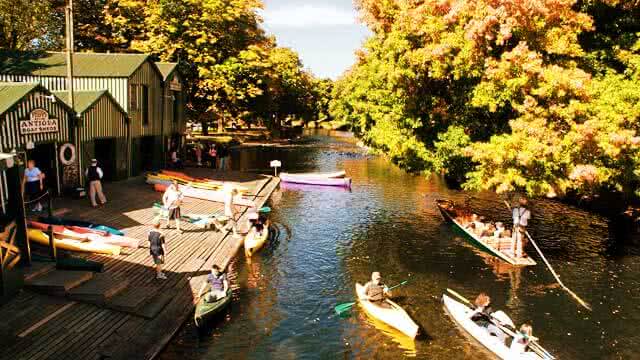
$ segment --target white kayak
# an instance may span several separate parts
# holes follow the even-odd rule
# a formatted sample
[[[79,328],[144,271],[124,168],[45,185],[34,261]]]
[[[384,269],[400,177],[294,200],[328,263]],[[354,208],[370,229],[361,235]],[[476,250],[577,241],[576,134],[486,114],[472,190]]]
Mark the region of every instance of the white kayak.
[[[364,286],[356,282],[356,291],[358,298],[360,304],[370,316],[398,330],[412,339],[416,337],[419,329],[418,325],[414,322],[404,309],[389,299],[385,300],[385,306],[380,306],[364,299],[365,293]]]
[[[473,312],[472,309],[448,296],[445,294],[443,297],[444,306],[456,324],[461,327],[464,331],[476,340],[500,359],[509,360],[527,360],[552,359],[548,357],[542,357],[534,352],[528,351],[523,353],[511,351],[509,347],[498,338],[489,334],[485,328],[479,326],[470,318]]]

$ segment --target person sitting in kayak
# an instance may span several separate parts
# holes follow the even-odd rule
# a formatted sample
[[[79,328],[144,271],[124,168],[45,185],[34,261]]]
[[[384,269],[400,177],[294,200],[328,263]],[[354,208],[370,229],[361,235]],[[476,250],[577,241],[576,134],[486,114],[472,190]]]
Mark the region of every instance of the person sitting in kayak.
[[[510,353],[514,355],[519,355],[527,352],[529,343],[532,338],[533,338],[532,333],[532,326],[526,323],[521,325],[520,329],[516,333],[516,334],[511,343],[510,348]]]
[[[226,273],[222,272],[218,265],[213,265],[211,272],[207,277],[207,282],[203,284],[201,288],[199,294],[199,298],[209,284],[210,286],[210,290],[205,296],[205,301],[211,303],[226,297],[227,292],[229,287],[229,284]]]
[[[504,344],[506,340],[506,334],[495,325],[493,315],[492,317],[491,301],[490,297],[484,293],[480,293],[477,297],[474,302],[476,306],[475,310],[471,313],[470,318],[477,325],[485,329],[492,336],[496,336]]]
[[[381,274],[378,272],[373,272],[371,276],[371,281],[365,284],[364,288],[366,297],[367,300],[378,305],[382,305],[387,296],[389,296],[389,292],[388,287],[381,283]]]
[[[254,229],[255,229],[256,232],[260,234],[264,229],[264,223],[260,221],[260,217],[258,213],[254,212],[252,212],[248,214],[249,226],[249,232]]]

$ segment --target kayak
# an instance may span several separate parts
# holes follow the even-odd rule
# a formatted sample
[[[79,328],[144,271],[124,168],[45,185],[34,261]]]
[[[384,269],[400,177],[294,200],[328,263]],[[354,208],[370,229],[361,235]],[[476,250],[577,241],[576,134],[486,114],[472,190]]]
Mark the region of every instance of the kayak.
[[[551,359],[547,357],[542,357],[535,353],[530,351],[522,353],[512,353],[509,348],[495,336],[490,335],[485,328],[480,327],[469,318],[474,310],[444,294],[443,300],[445,308],[456,324],[487,349],[501,359],[520,360]]]
[[[283,173],[290,176],[292,176],[306,178],[343,178],[346,176],[346,172],[343,169],[342,171],[332,172],[327,172],[305,173]]]
[[[285,182],[301,184],[313,185],[334,186],[338,186],[350,188],[351,186],[351,178],[328,178],[322,177],[300,176],[296,176],[295,174],[281,173],[280,176],[281,181]]]
[[[456,220],[453,210],[457,206],[453,202],[446,200],[436,200],[436,204],[442,215],[446,221],[454,224],[456,228],[463,232],[466,238],[472,242],[476,246],[482,250],[507,262],[512,265],[519,266],[529,266],[536,265],[536,262],[530,257],[515,257],[511,249],[511,241],[508,239],[496,239],[492,237],[485,237],[481,238],[466,228]]]
[[[121,250],[121,246],[107,244],[100,242],[72,239],[61,237],[54,235],[56,248],[66,250],[78,252],[83,252],[113,255],[119,255]],[[27,229],[29,240],[47,246],[49,245],[49,236],[42,231],[37,229]]]
[[[385,307],[377,305],[365,299],[365,289],[363,285],[356,283],[356,293],[360,304],[365,310],[368,315],[398,330],[405,335],[413,339],[416,337],[419,329],[418,325],[414,322],[404,309],[392,301],[387,298],[384,303]]]
[[[185,185],[198,186],[205,188],[212,189],[219,189],[223,188],[225,184],[223,181],[215,180],[207,178],[198,178],[189,176],[184,173],[175,171],[165,170],[161,170],[160,174],[151,174],[147,175],[147,177],[151,176],[152,180],[154,178],[161,180],[177,180],[181,183]],[[236,186],[236,187],[240,193],[248,192],[250,190],[248,188],[241,186]]]
[[[224,203],[225,191],[218,190],[214,190],[200,189],[187,186],[183,185],[179,185],[179,189],[185,197],[193,198],[210,201]],[[247,199],[240,194],[234,196],[234,205],[237,205],[249,207],[255,207],[255,202],[251,200]],[[159,184],[154,184],[154,190],[158,192],[165,192],[168,186]]]
[[[49,226],[51,226],[55,236],[59,236],[64,238],[83,241],[91,241],[131,248],[138,248],[140,240],[118,235],[113,235],[108,232],[75,226],[51,225],[34,221],[28,221],[27,223],[30,228],[40,230],[46,233],[48,230]]]
[[[71,219],[67,219],[55,217],[39,217],[38,221],[42,223],[56,225],[62,225],[75,226],[93,229],[94,230],[105,231],[110,233],[114,235],[118,235],[122,236],[125,235],[122,231],[105,225],[97,224],[85,221]]]
[[[245,255],[249,257],[262,248],[268,239],[269,233],[268,223],[264,225],[263,231],[259,234],[253,227],[245,237],[244,242]]]
[[[205,301],[205,296],[202,296],[198,302],[195,309],[194,318],[195,325],[198,327],[203,327],[207,322],[227,306],[231,302],[232,298],[232,292],[230,287],[227,291],[227,296],[214,302],[209,303]],[[208,292],[211,287],[207,286],[206,291]]]

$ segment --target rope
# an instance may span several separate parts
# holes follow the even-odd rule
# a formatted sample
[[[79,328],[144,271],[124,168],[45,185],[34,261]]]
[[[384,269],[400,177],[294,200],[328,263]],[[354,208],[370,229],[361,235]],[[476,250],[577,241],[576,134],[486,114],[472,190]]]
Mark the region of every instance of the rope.
[[[45,197],[49,196],[49,190],[48,190],[39,197],[38,198],[27,201],[24,201],[24,204],[27,205],[38,202]]]

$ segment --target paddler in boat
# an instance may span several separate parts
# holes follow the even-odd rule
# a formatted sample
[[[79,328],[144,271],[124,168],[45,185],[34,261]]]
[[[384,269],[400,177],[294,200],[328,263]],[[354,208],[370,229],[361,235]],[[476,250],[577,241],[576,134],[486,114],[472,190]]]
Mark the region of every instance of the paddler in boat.
[[[257,212],[252,212],[248,214],[249,228],[249,232],[254,231],[258,234],[262,234],[262,232],[264,229],[264,223],[261,221],[260,216]]]
[[[371,274],[371,280],[365,284],[364,291],[367,300],[379,306],[385,306],[382,304],[386,304],[384,301],[390,294],[388,287],[381,283],[381,273],[376,271]]]
[[[202,297],[207,285],[210,285],[210,290],[205,296],[205,301],[211,303],[223,298],[226,297],[227,292],[229,287],[229,284],[226,273],[222,272],[218,265],[213,265],[210,273],[207,277],[207,281],[202,285],[198,294],[198,298]]]
[[[480,293],[476,298],[474,302],[476,309],[471,313],[470,318],[477,325],[485,329],[491,336],[495,336],[504,344],[506,340],[506,334],[493,323],[494,320],[492,316],[491,301],[490,297],[484,293]]]
[[[531,217],[531,213],[527,208],[527,200],[524,198],[519,198],[519,206],[512,208],[513,227],[514,225],[513,236],[512,251],[515,257],[519,258],[523,256],[523,250],[526,245],[526,228]]]
[[[528,349],[529,342],[533,338],[532,333],[532,326],[526,323],[521,325],[520,329],[517,331],[515,336],[512,341],[510,346],[510,350],[509,350],[512,355],[518,355],[526,353]]]

